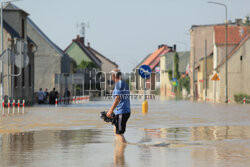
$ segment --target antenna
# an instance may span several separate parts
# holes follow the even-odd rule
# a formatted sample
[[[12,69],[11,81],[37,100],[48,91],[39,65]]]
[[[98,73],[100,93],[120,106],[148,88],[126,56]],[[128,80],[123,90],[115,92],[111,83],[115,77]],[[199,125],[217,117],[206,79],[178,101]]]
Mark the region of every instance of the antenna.
[[[86,29],[90,27],[90,26],[89,22],[85,23],[87,22],[83,22],[79,23],[78,25],[78,22],[76,26],[77,28],[77,35],[79,33],[82,38],[83,36],[86,40]]]

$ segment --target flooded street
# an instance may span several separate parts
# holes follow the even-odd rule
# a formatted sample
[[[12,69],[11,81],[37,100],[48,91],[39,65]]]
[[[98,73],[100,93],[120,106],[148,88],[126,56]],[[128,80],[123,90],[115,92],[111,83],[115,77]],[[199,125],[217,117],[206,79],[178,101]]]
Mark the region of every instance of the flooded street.
[[[27,167],[32,166],[36,167],[59,166],[101,166],[105,167],[116,166],[135,167],[155,166],[159,167],[172,166],[208,167],[215,166],[240,167],[250,166],[250,105],[233,105],[195,103],[187,101],[167,101],[153,100],[149,102],[149,113],[144,117],[141,112],[141,102],[137,101],[132,101],[132,114],[129,120],[127,130],[125,136],[129,144],[125,145],[120,145],[114,142],[113,127],[109,124],[103,122],[99,116],[100,111],[107,110],[112,102],[102,101],[90,102],[90,103],[56,107],[42,106],[38,106],[31,108],[27,108],[24,115],[12,115],[4,117],[0,117],[0,166],[23,166]]]

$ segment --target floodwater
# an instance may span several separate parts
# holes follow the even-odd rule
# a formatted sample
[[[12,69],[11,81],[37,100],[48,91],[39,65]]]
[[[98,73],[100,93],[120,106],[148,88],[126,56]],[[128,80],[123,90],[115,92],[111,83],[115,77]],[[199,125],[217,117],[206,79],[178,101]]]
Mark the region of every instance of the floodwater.
[[[132,114],[128,122],[127,132],[125,136],[129,144],[125,145],[118,144],[114,141],[113,128],[110,124],[104,123],[99,117],[99,112],[108,108],[112,103],[108,101],[99,101],[82,104],[54,107],[42,106],[38,106],[26,109],[25,114],[5,116],[0,118],[0,166],[49,167],[65,166],[108,167],[118,166],[125,167],[145,167],[149,166],[162,167],[170,166],[179,167],[217,167],[221,166],[230,167],[250,166],[250,105],[230,105],[216,104],[194,103],[187,101],[169,101],[151,100],[149,103],[149,113],[143,117],[141,110],[141,101],[132,101]]]

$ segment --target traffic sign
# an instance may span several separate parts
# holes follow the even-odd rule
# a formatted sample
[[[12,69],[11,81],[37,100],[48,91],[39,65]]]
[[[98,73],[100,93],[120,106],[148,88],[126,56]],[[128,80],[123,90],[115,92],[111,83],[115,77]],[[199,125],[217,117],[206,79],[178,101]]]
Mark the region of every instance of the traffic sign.
[[[211,80],[215,81],[219,81],[220,79],[217,73],[215,73]]]
[[[139,67],[139,74],[142,78],[146,79],[150,77],[151,75],[152,70],[151,70],[150,66],[146,65],[143,65]]]
[[[178,82],[177,78],[173,78],[172,81],[172,85],[174,86],[178,86]]]

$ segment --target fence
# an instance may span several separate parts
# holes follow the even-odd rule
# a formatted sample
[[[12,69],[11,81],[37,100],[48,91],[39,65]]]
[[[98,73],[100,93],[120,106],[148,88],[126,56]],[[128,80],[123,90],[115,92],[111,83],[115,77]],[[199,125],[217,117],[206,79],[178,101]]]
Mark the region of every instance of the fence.
[[[89,102],[90,96],[75,96],[71,98],[65,98],[63,97],[56,99],[55,105],[56,107],[61,104],[65,104],[69,103],[76,104],[82,104],[86,102]]]
[[[22,114],[24,114],[25,110],[25,100],[23,100],[21,104],[20,100],[17,101],[17,104],[15,100],[13,100],[11,104],[10,100],[9,99],[7,103],[6,104],[3,100],[2,107],[2,116],[5,116],[5,107],[7,110],[7,114],[10,115],[11,113],[11,109],[12,111],[13,116],[15,113],[15,109],[17,106],[17,113],[20,114],[20,109],[22,106]]]

